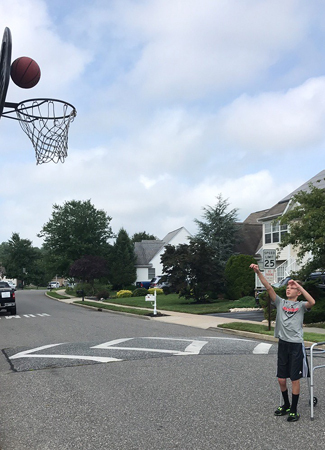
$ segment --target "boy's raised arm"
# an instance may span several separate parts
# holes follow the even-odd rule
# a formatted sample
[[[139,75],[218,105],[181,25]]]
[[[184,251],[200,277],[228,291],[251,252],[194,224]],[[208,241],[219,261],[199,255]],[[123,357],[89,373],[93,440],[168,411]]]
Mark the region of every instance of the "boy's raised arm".
[[[275,301],[276,295],[276,294],[273,288],[261,272],[257,264],[251,264],[250,266],[258,276],[260,280],[266,289],[272,301]]]

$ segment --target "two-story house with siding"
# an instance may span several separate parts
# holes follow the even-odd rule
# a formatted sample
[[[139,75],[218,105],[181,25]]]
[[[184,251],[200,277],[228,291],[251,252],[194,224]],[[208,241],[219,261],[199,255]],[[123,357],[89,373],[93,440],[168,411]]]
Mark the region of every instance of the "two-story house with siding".
[[[263,225],[262,236],[257,248],[255,258],[262,263],[263,249],[273,249],[277,250],[277,255],[276,268],[273,280],[268,277],[269,281],[278,282],[287,276],[290,276],[290,273],[298,270],[302,267],[297,263],[297,251],[290,244],[280,251],[279,244],[283,236],[287,231],[287,225],[280,225],[278,219],[286,212],[295,207],[292,197],[300,191],[304,191],[308,192],[310,189],[309,185],[312,184],[319,188],[325,188],[325,170],[323,170],[281,200],[271,208],[251,214],[244,222],[255,223],[260,223]],[[256,286],[258,289],[261,285],[257,277],[256,280]],[[302,265],[312,256],[307,254],[305,261],[302,261]]]

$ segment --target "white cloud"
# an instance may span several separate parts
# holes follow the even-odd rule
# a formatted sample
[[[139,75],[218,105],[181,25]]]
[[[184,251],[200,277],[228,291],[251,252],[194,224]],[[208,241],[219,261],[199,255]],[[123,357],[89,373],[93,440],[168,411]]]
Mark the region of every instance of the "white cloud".
[[[32,56],[41,65],[42,77],[36,88],[26,92],[11,84],[7,100],[14,101],[38,97],[62,98],[76,106],[78,114],[70,128],[68,158],[64,164],[36,166],[31,144],[16,122],[2,119],[0,125],[0,199],[2,211],[9,211],[0,227],[0,242],[8,239],[14,230],[38,244],[37,234],[50,217],[53,204],[73,199],[92,201],[96,208],[103,209],[112,217],[112,226],[115,233],[122,225],[130,234],[144,230],[161,238],[171,230],[185,225],[191,233],[195,230],[193,219],[201,217],[203,206],[214,205],[218,194],[229,199],[231,208],[239,208],[240,219],[244,219],[250,212],[269,207],[321,170],[320,150],[324,141],[324,75],[308,55],[319,55],[321,61],[325,58],[323,25],[314,18],[320,15],[319,6],[297,0],[268,2],[232,0],[176,0],[110,1],[102,0],[70,2],[46,0],[0,0],[0,27],[10,26],[13,37],[13,58],[22,55]],[[292,158],[300,148],[299,158]],[[283,171],[288,163],[291,170]]]
[[[325,133],[324,129],[325,117],[325,76],[320,78],[308,80],[300,86],[290,89],[286,92],[277,92],[265,93],[252,97],[244,94],[230,105],[222,109],[219,114],[219,130],[225,139],[238,147],[256,151],[271,150],[305,149],[320,143],[324,141]]]

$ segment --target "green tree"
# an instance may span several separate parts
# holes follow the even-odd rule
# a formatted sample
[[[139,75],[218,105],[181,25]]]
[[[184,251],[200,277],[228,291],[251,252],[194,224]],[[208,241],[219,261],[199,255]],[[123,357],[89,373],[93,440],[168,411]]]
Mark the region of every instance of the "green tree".
[[[153,235],[146,233],[148,232],[143,231],[143,232],[134,233],[131,239],[133,243],[137,242],[141,242],[143,240],[157,240],[157,237]]]
[[[37,276],[38,268],[37,262],[39,258],[39,249],[34,248],[31,241],[28,239],[21,239],[18,233],[13,233],[10,240],[8,242],[7,246],[3,247],[4,251],[2,256],[3,264],[5,268],[6,276],[9,278],[16,278],[21,281],[23,285],[29,283],[34,282]]]
[[[203,209],[203,220],[194,219],[194,220],[198,227],[198,231],[195,236],[191,239],[193,242],[204,241],[213,252],[214,258],[223,270],[229,258],[233,253],[234,245],[237,238],[237,209],[233,209],[227,212],[229,205],[228,201],[223,199],[221,193],[217,198],[217,203],[214,207],[208,206]]]
[[[134,245],[125,230],[122,227],[119,232],[111,253],[110,260],[110,281],[115,289],[120,289],[128,286],[134,283],[136,279],[135,256],[134,249]]]
[[[307,255],[311,254],[312,258],[305,264],[303,272],[305,275],[316,269],[325,268],[325,189],[309,184],[310,192],[301,191],[294,195],[292,199],[293,208],[288,211],[281,217],[280,221],[281,225],[288,224],[288,232],[283,236],[282,234],[280,247],[281,249],[290,244],[297,249],[297,254],[300,261]]]
[[[254,257],[249,255],[232,255],[227,262],[225,270],[226,288],[227,295],[230,299],[235,300],[248,295],[253,295],[254,291],[255,283],[255,273],[248,267],[252,264],[256,264],[256,261]]]
[[[203,240],[187,244],[181,244],[176,247],[170,245],[166,246],[164,254],[160,257],[163,265],[163,273],[168,276],[168,280],[176,291],[182,296],[188,299],[192,299],[199,303],[203,303],[209,301],[211,297],[214,297],[216,292],[220,292],[223,288],[224,280],[222,274],[218,274],[218,268],[215,263],[213,250]]]
[[[63,206],[55,204],[53,208],[52,216],[48,222],[44,225],[38,236],[44,238],[44,248],[46,252],[47,263],[53,274],[68,275],[71,264],[86,255],[94,255],[107,257],[109,252],[109,246],[108,241],[113,235],[110,225],[111,218],[102,210],[98,210],[91,204],[90,200],[84,201],[79,201],[74,200],[65,202]]]

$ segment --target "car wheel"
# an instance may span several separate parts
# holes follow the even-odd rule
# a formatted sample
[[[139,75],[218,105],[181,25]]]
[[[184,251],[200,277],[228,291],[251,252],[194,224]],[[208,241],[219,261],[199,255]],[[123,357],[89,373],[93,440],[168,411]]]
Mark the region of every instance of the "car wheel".
[[[17,313],[16,307],[15,309],[12,309],[11,311],[11,315],[16,315]]]

